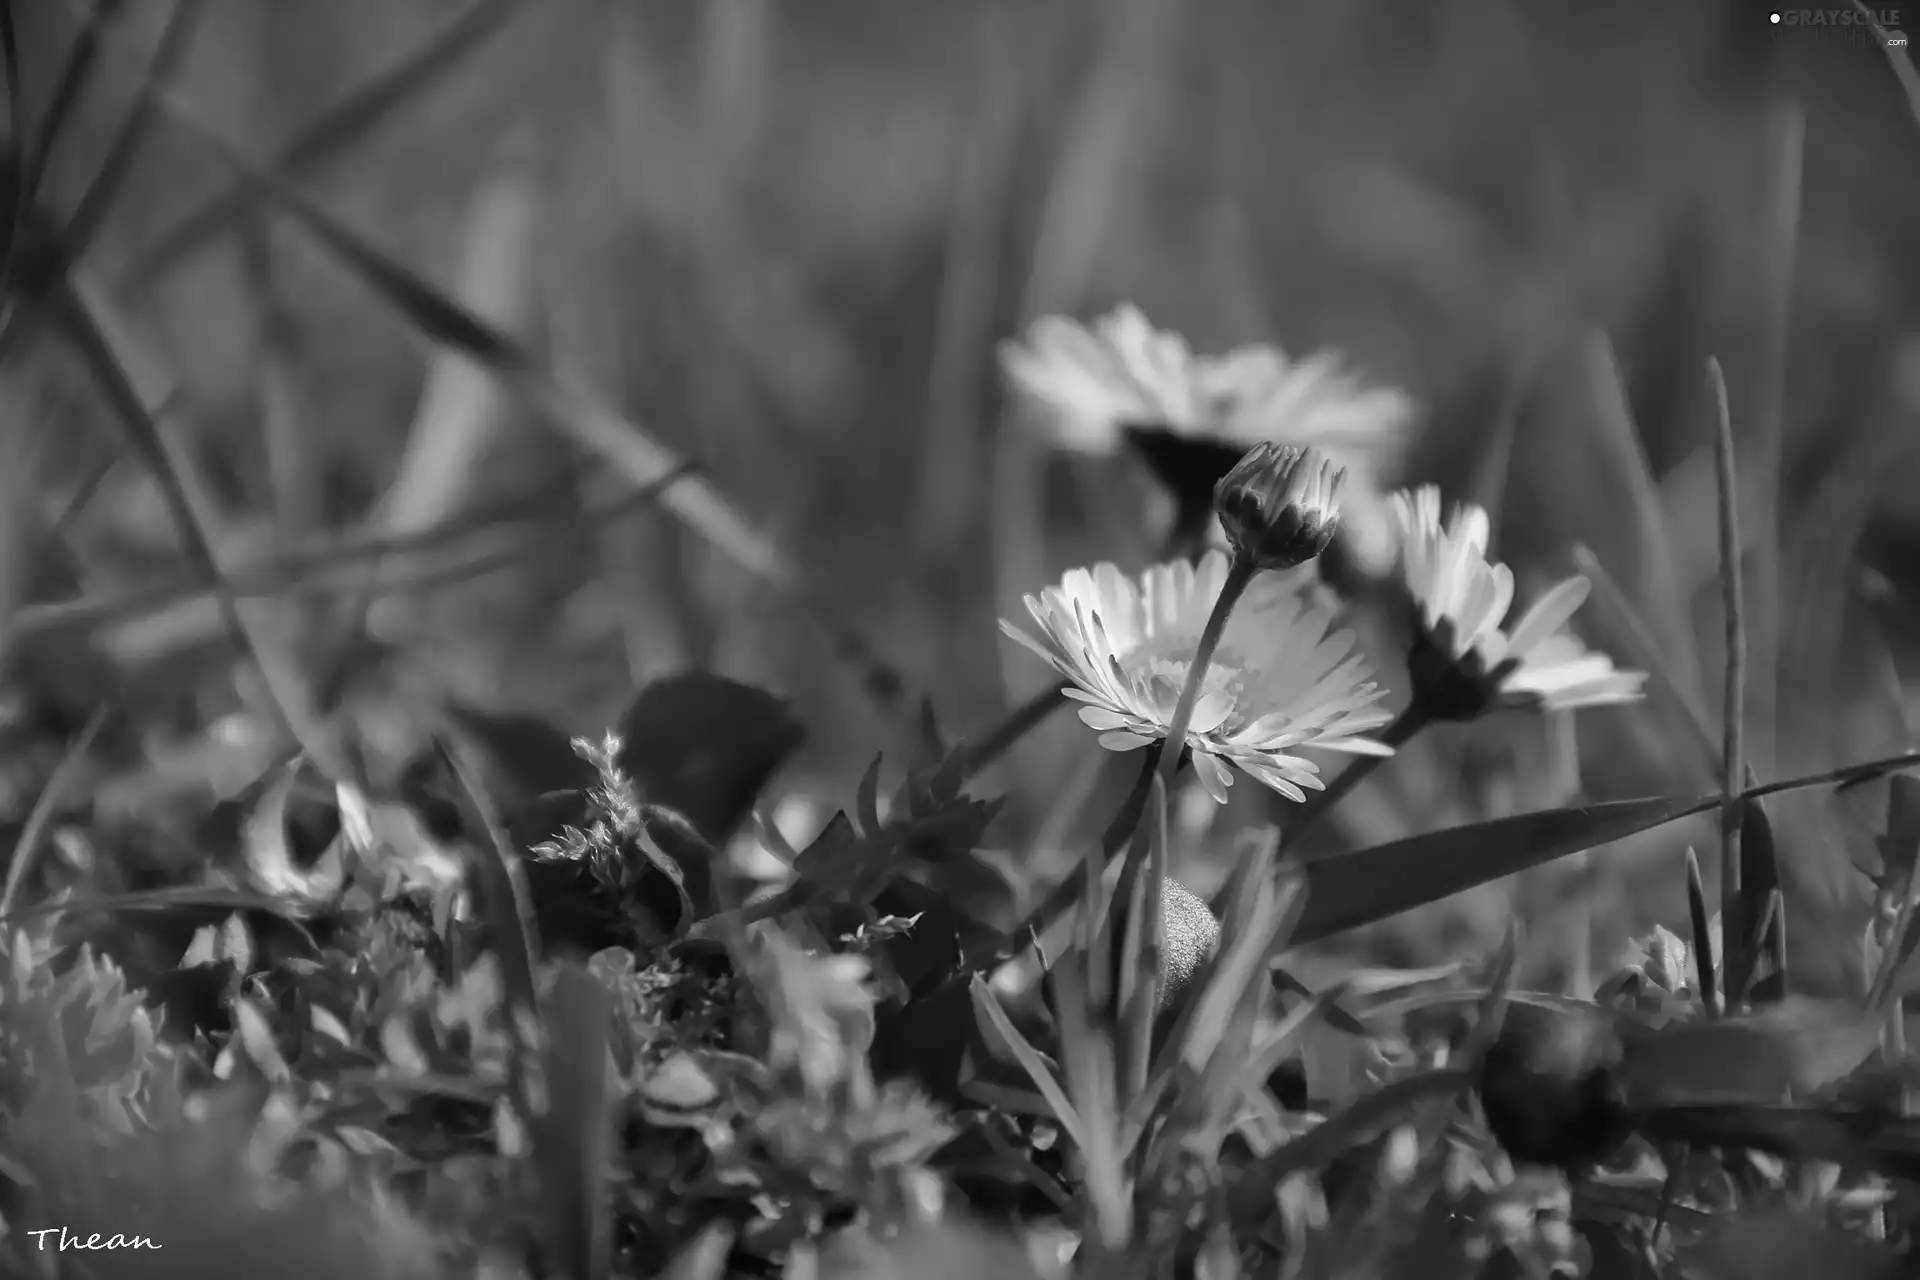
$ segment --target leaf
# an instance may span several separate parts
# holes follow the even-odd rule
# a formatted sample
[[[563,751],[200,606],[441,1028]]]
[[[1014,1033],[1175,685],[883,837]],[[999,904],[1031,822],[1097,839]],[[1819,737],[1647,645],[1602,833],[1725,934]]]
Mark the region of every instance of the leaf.
[[[1555,809],[1443,830],[1309,863],[1306,867],[1306,906],[1291,936],[1292,945],[1303,945],[1425,905],[1503,877],[1685,817],[1711,811],[1721,804],[1720,798],[1672,796]]]
[[[468,747],[486,793],[510,813],[516,813],[544,794],[592,787],[598,778],[593,767],[575,752],[568,734],[541,718],[528,715],[486,712],[449,700],[441,711]],[[442,785],[457,785],[450,776]],[[451,791],[441,799],[452,799]]]
[[[1740,856],[1741,862],[1741,907],[1747,918],[1741,922],[1741,937],[1746,941],[1737,953],[1746,959],[1745,972],[1728,974],[1727,1005],[1731,1008],[1746,1002],[1767,1003],[1785,994],[1784,942],[1785,920],[1777,911],[1768,918],[1767,905],[1773,895],[1782,893],[1773,828],[1760,800],[1742,804]]]
[[[1689,845],[1686,857],[1687,885],[1690,927],[1694,941],[1695,981],[1697,990],[1709,1016],[1717,1016],[1720,1009],[1719,988],[1711,924],[1701,869],[1694,849]]]
[[[623,743],[616,762],[644,800],[681,812],[710,844],[721,846],[739,828],[772,778],[805,740],[805,730],[784,701],[758,688],[697,670],[648,683],[620,718],[617,731]]]

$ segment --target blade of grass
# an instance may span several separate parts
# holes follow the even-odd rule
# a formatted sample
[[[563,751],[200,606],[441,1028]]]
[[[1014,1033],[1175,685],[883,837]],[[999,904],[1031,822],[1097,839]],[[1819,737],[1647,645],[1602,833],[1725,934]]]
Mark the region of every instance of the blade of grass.
[[[151,85],[147,88],[177,125],[233,169],[342,265],[425,334],[482,365],[551,428],[602,457],[638,485],[654,483],[682,462],[629,418],[571,379],[562,378],[501,332],[348,229],[277,176],[248,161],[239,150],[204,124],[169,90]],[[685,477],[666,491],[661,501],[674,514],[748,572],[789,595],[834,641],[842,657],[862,670],[865,691],[890,712],[901,708],[907,683],[864,637],[806,583],[788,556],[710,483]]]
[[[1714,412],[1714,445],[1719,494],[1719,530],[1725,642],[1721,784],[1726,803],[1722,813],[1721,874],[1721,908],[1725,971],[1730,975],[1750,975],[1753,967],[1745,951],[1748,922],[1742,890],[1740,847],[1742,808],[1736,798],[1744,780],[1744,706],[1747,657],[1738,493],[1731,419],[1725,380],[1717,360],[1708,359],[1707,376]],[[1726,993],[1728,1010],[1737,1010],[1744,993],[1730,985]]]
[[[29,199],[37,195],[39,184],[99,53],[97,27],[116,17],[125,0],[90,0],[80,19],[74,39],[50,95],[46,112],[21,171],[25,176],[26,193]],[[17,127],[16,147],[25,135],[23,122]]]
[[[1711,934],[1706,892],[1698,859],[1693,846],[1688,846],[1685,860],[1690,924],[1692,933],[1697,985],[1704,1008],[1710,1018],[1720,1016],[1721,1008],[1717,965]]]
[[[295,551],[226,569],[227,587],[238,599],[261,598],[304,591],[346,589],[325,580],[328,575],[400,553],[415,555],[457,547],[458,543],[526,523],[534,527],[521,545],[467,559],[451,567],[452,572],[472,573],[501,564],[537,543],[566,533],[541,517],[545,504],[532,499],[499,505],[406,537],[345,537],[331,547]],[[193,575],[177,575],[147,587],[115,595],[39,604],[20,609],[0,635],[0,642],[7,643],[61,629],[86,629],[113,625],[213,595],[219,591]],[[649,507],[664,487],[692,464],[688,462],[653,486],[621,495],[583,514],[587,521],[598,524],[614,520]],[[448,566],[411,578],[397,577],[384,582],[382,591],[412,590],[448,575]]]
[[[354,144],[436,82],[499,29],[518,6],[518,0],[475,0],[433,37],[301,131],[265,162],[265,168],[288,175],[311,170]],[[251,183],[240,180],[184,217],[139,255],[115,283],[131,292],[151,287],[251,208],[261,194]]]
[[[143,93],[135,97],[127,117],[116,132],[93,180],[84,190],[73,213],[62,229],[61,244],[71,262],[81,261],[113,208],[154,118],[152,98]],[[190,46],[204,8],[204,0],[176,0],[144,73],[145,83],[160,85],[170,84]]]
[[[1167,867],[1167,792],[1156,776],[1144,820],[1134,839],[1148,842],[1144,867],[1129,884],[1124,872],[1115,900],[1129,903],[1117,959],[1120,979],[1117,1003],[1124,1053],[1124,1097],[1137,1097],[1146,1091],[1152,1059],[1152,1036],[1159,1009],[1161,959],[1165,950],[1163,891]]]
[[[1076,1148],[1084,1152],[1087,1148],[1084,1124],[1060,1084],[1038,1052],[1008,1017],[990,986],[976,976],[970,983],[970,992],[976,1016],[989,1026],[1000,1042],[1011,1051],[1052,1110],[1055,1118]]]
[[[112,210],[152,121],[151,97],[143,92],[136,96],[128,115],[110,143],[96,176],[83,192],[75,210],[59,233],[46,238],[40,260],[25,263],[30,275],[20,283],[23,293],[35,294],[82,260]],[[188,47],[203,7],[203,0],[177,0],[142,75],[142,84],[155,85],[169,83]],[[0,355],[7,350],[16,313],[14,291],[0,292]],[[87,31],[97,30],[90,18]]]
[[[565,965],[556,973],[547,1012],[547,1078],[551,1105],[536,1131],[535,1161],[548,1201],[548,1240],[563,1274],[575,1280],[606,1280],[610,1269],[611,1245],[606,1186],[611,1146],[613,1096],[610,1075],[610,1026],[613,1015],[609,993],[600,981],[576,965]]]
[[[33,165],[20,159],[27,135],[20,70],[18,35],[11,4],[0,4],[0,74],[5,74],[8,116],[9,154],[0,173],[12,183],[13,188],[7,211],[3,242],[0,246],[0,299],[11,298],[16,256],[33,202],[37,170]]]
[[[1678,796],[1569,807],[1442,830],[1307,863],[1307,903],[1293,939],[1297,946],[1368,924],[1584,849],[1607,844],[1677,819],[1705,812],[1721,804],[1719,798]]]
[[[548,1110],[547,1079],[537,1067],[542,1053],[543,1027],[534,967],[539,945],[520,861],[465,749],[454,737],[459,731],[450,725],[435,734],[434,743],[442,763],[459,783],[463,826],[477,838],[472,864],[480,917],[487,927],[490,945],[499,962],[513,1051],[508,1058],[508,1079],[515,1105],[531,1128]]]
[[[54,816],[85,762],[86,755],[111,712],[111,704],[103,702],[91,715],[80,732],[69,744],[60,761],[35,800],[13,849],[4,884],[0,889],[0,920],[9,919],[22,886],[26,883],[34,859],[42,846]]]
[[[191,562],[205,581],[216,585],[226,629],[238,653],[251,658],[262,677],[268,696],[267,710],[283,731],[336,780],[351,780],[355,771],[311,712],[300,675],[291,658],[260,629],[251,625],[224,580],[207,528],[207,503],[188,488],[187,475],[176,463],[161,423],[174,398],[159,370],[146,361],[100,291],[85,274],[76,269],[56,283],[43,300],[76,355],[89,368],[119,421],[128,443],[153,476]]]

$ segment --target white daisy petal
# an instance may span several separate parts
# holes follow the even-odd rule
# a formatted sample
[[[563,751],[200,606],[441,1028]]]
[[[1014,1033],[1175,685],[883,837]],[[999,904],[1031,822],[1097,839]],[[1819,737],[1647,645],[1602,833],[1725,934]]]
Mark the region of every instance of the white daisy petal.
[[[1391,749],[1362,736],[1390,720],[1351,631],[1334,628],[1331,610],[1297,587],[1258,581],[1247,599],[1251,625],[1236,627],[1237,608],[1200,688],[1187,738],[1195,753],[1196,773],[1210,794],[1222,800],[1234,766],[1296,800],[1304,787],[1319,788],[1316,766],[1293,753],[1303,748],[1357,754],[1391,754]],[[1030,608],[1043,632],[1038,638],[1004,622],[1003,630],[1068,677],[1081,721],[1100,734],[1101,746],[1127,751],[1165,737],[1202,631],[1227,578],[1228,558],[1214,551],[1196,565],[1183,561],[1153,566],[1134,580],[1108,564],[1072,571],[1040,595],[1047,606]]]
[[[1116,731],[1102,734],[1098,740],[1100,745],[1107,750],[1118,752],[1127,752],[1146,746],[1156,739],[1133,733]]]
[[[1423,626],[1434,633],[1443,621],[1450,624],[1455,659],[1474,655],[1484,671],[1512,662],[1497,691],[1503,704],[1562,709],[1636,701],[1640,696],[1645,673],[1617,671],[1608,656],[1589,650],[1565,628],[1590,591],[1584,577],[1569,578],[1542,595],[1508,631],[1504,623],[1514,601],[1511,570],[1486,558],[1491,526],[1485,511],[1469,504],[1457,505],[1443,526],[1439,490],[1432,485],[1391,495],[1387,506],[1399,540],[1400,577],[1418,607]],[[1337,750],[1328,734],[1317,745]]]

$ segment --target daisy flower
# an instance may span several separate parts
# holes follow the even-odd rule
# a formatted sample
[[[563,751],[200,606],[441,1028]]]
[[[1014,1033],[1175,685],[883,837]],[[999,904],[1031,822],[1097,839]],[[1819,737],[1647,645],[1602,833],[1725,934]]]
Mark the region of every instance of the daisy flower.
[[[1303,747],[1376,757],[1393,754],[1391,748],[1362,736],[1390,720],[1353,632],[1333,629],[1334,613],[1310,600],[1291,575],[1264,574],[1254,580],[1230,616],[1204,679],[1186,739],[1201,783],[1214,799],[1223,803],[1232,780],[1229,764],[1298,802],[1305,799],[1303,788],[1322,789],[1318,766],[1295,753]],[[1195,564],[1178,561],[1151,567],[1136,581],[1109,563],[1069,571],[1060,583],[1024,600],[1039,629],[1037,636],[1003,620],[1002,630],[1038,655],[1070,683],[1067,695],[1083,704],[1079,714],[1107,749],[1126,752],[1166,737],[1200,637],[1229,574],[1229,558],[1214,550]]]
[[[1548,590],[1506,631],[1502,625],[1513,603],[1514,581],[1508,566],[1487,560],[1490,526],[1486,510],[1471,504],[1457,504],[1443,526],[1438,488],[1424,486],[1391,496],[1391,511],[1399,534],[1404,585],[1418,613],[1419,631],[1413,665],[1415,696],[1429,714],[1446,719],[1470,719],[1504,707],[1534,707],[1557,710],[1638,701],[1646,673],[1617,670],[1608,656],[1588,649],[1564,627],[1587,596],[1591,584],[1578,575]]]
[[[1395,465],[1414,416],[1413,402],[1400,390],[1370,386],[1331,350],[1296,359],[1269,345],[1245,345],[1218,355],[1194,355],[1181,335],[1155,329],[1137,307],[1126,304],[1085,326],[1057,315],[1034,320],[1023,340],[1003,343],[998,356],[1010,386],[1060,449],[1107,456],[1129,446],[1144,456],[1191,515],[1199,516],[1213,486],[1249,447],[1264,442],[1320,448],[1348,470],[1343,529],[1356,557],[1370,572],[1386,571],[1394,549],[1378,478]],[[1217,528],[1213,544],[1225,545]]]

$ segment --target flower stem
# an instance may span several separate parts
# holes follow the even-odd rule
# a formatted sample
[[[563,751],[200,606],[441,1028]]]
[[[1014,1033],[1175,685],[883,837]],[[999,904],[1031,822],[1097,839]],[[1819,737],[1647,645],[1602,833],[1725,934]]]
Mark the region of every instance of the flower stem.
[[[1359,756],[1322,790],[1310,794],[1304,803],[1294,808],[1294,821],[1284,825],[1281,849],[1285,849],[1296,841],[1335,805],[1389,757],[1379,756]],[[1379,736],[1379,741],[1397,750],[1432,721],[1416,698]]]
[[[1199,694],[1233,608],[1259,571],[1252,561],[1235,554],[1230,564],[1227,575],[1195,649],[1185,684],[1178,698],[1166,735],[1159,748],[1158,772],[1169,799],[1173,796],[1173,784],[1181,761]]]

